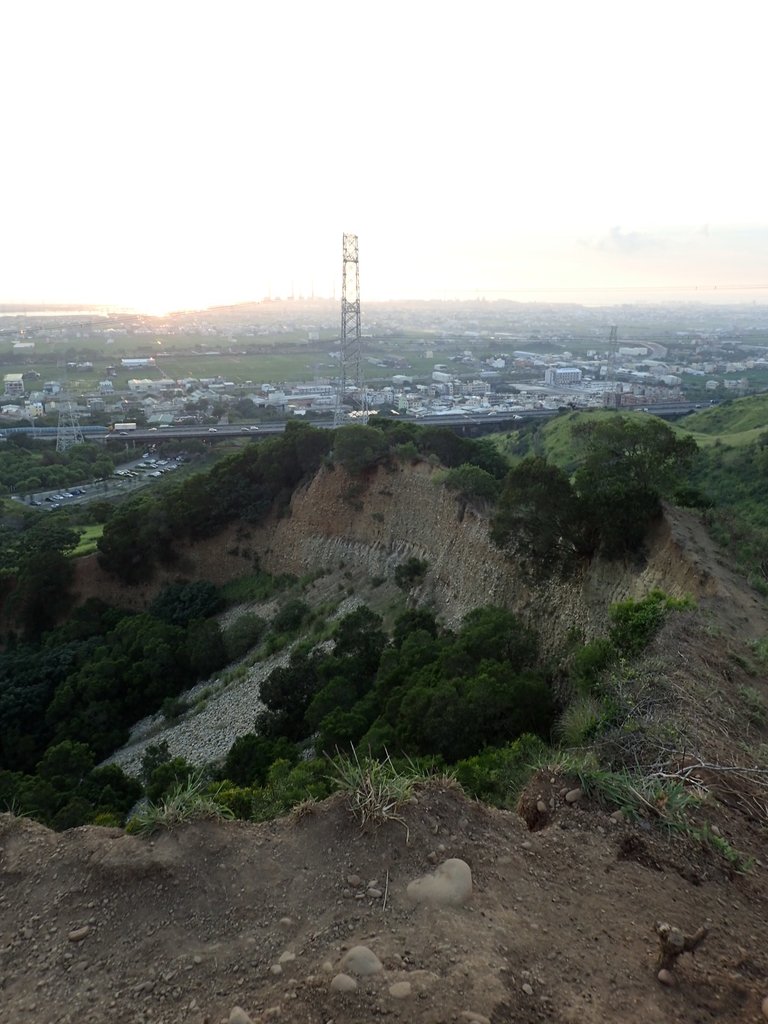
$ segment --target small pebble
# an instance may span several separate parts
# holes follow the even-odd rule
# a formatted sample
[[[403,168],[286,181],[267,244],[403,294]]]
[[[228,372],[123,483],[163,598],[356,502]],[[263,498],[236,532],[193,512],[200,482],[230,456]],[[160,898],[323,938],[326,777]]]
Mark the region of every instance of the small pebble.
[[[229,1024],[253,1024],[251,1017],[239,1006],[235,1006],[230,1012],[229,1019]]]
[[[676,979],[673,973],[667,969],[663,968],[657,973],[657,978],[660,983],[668,987],[673,987],[677,984]]]
[[[410,982],[404,981],[392,984],[389,988],[389,993],[393,998],[400,999],[406,998],[411,995],[412,988]]]

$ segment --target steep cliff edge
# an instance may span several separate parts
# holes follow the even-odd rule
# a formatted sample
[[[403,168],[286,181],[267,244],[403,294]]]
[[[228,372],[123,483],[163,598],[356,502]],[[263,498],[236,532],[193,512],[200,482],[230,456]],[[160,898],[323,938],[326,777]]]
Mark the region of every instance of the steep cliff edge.
[[[351,569],[368,577],[391,576],[395,566],[413,556],[428,562],[428,573],[415,598],[429,604],[450,624],[478,605],[497,604],[508,607],[539,630],[546,645],[555,644],[569,629],[580,629],[587,638],[604,630],[609,604],[630,597],[640,597],[656,586],[675,596],[690,595],[706,609],[714,601],[722,627],[742,636],[763,636],[767,629],[762,602],[743,579],[731,572],[696,516],[679,510],[668,510],[651,531],[644,557],[629,562],[594,560],[585,563],[568,579],[531,584],[519,571],[515,563],[490,541],[487,515],[465,504],[440,484],[440,472],[425,463],[383,466],[363,478],[350,477],[343,469],[322,468],[308,484],[294,493],[288,514],[255,527],[235,523],[217,537],[183,548],[177,564],[170,570],[159,570],[151,583],[136,587],[121,587],[99,570],[94,556],[78,561],[75,589],[78,601],[95,595],[129,607],[144,608],[163,584],[176,579],[209,579],[218,584],[247,572],[251,563],[242,557],[257,555],[262,568],[274,574]]]

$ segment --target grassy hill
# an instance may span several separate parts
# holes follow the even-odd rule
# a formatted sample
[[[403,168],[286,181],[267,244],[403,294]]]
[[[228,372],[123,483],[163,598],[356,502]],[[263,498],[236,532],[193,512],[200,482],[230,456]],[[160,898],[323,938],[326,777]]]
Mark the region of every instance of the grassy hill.
[[[705,450],[711,447],[741,448],[754,444],[768,428],[768,393],[725,402],[689,415],[669,425],[677,434],[692,436],[700,448]],[[513,462],[527,454],[538,454],[564,469],[573,470],[578,465],[579,453],[570,433],[575,423],[615,416],[612,410],[592,410],[588,411],[576,411],[557,416],[543,423],[538,422],[527,425],[517,431],[492,436],[498,449]],[[649,413],[622,411],[621,415],[631,419],[635,417],[649,418]]]
[[[722,438],[726,435],[734,435],[761,429],[768,429],[768,393],[725,402],[692,414],[678,423],[694,434],[717,435]]]

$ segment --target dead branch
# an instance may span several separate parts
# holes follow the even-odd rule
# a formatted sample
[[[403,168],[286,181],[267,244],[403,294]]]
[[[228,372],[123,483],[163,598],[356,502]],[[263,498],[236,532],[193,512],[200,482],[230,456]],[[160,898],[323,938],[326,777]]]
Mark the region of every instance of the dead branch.
[[[660,949],[657,966],[660,970],[673,970],[677,959],[682,953],[689,952],[693,953],[704,940],[709,930],[706,925],[701,926],[694,934],[687,936],[679,929],[665,922],[656,922],[655,929],[659,939]]]

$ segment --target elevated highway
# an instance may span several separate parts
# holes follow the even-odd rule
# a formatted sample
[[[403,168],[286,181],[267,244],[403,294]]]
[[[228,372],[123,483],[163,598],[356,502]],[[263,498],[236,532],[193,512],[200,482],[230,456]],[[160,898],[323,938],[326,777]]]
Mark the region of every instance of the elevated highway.
[[[275,421],[270,423],[222,425],[212,427],[197,425],[174,426],[161,428],[143,428],[127,431],[112,431],[102,427],[82,427],[86,439],[107,444],[124,444],[131,441],[147,444],[169,439],[182,440],[186,438],[213,441],[226,438],[239,437],[256,438],[281,433],[285,430],[285,421]],[[392,418],[421,425],[440,425],[449,427],[498,425],[499,429],[512,429],[529,420],[546,419],[558,415],[559,409],[540,409],[505,413],[490,413],[470,414],[454,413],[413,416],[402,415]],[[663,418],[682,415],[696,410],[701,406],[688,401],[647,406],[643,411]],[[0,438],[18,434],[29,434],[38,439],[56,441],[56,427],[13,426],[0,429]],[[333,429],[333,423],[307,420],[309,425],[322,429]],[[621,413],[638,410],[616,410]]]

